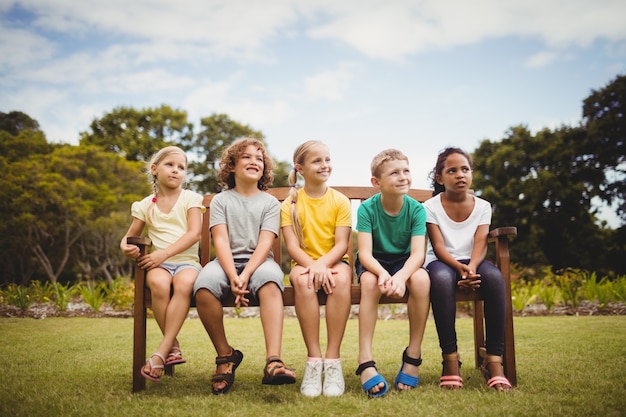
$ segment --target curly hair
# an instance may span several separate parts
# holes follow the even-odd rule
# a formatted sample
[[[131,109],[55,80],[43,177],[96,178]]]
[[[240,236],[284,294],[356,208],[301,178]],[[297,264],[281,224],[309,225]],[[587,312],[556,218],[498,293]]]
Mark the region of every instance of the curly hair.
[[[237,161],[241,156],[246,148],[251,145],[261,152],[263,156],[263,173],[257,184],[258,189],[265,192],[273,182],[274,178],[274,174],[275,164],[272,158],[267,153],[264,143],[259,139],[252,137],[247,137],[234,142],[223,151],[219,164],[218,180],[223,189],[231,189],[235,188],[235,184],[234,169]]]
[[[436,164],[429,176],[433,190],[433,196],[445,191],[445,186],[437,182],[437,177],[442,175],[445,162],[450,155],[457,153],[466,157],[468,161],[471,168],[473,168],[473,162],[471,156],[467,153],[461,149],[456,147],[447,147],[439,153]]]

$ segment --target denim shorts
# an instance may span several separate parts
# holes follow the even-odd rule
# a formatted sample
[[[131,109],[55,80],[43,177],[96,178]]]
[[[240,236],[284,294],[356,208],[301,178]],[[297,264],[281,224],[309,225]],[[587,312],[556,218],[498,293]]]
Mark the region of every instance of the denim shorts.
[[[159,267],[164,269],[170,273],[172,277],[182,270],[191,268],[198,272],[202,269],[198,266],[193,264],[186,264],[166,263],[162,263]]]
[[[392,276],[402,268],[408,259],[410,255],[401,255],[397,257],[390,259],[383,259],[375,258],[387,272]],[[357,277],[360,284],[360,278],[363,272],[368,271],[360,262],[358,256],[355,262],[355,268]]]

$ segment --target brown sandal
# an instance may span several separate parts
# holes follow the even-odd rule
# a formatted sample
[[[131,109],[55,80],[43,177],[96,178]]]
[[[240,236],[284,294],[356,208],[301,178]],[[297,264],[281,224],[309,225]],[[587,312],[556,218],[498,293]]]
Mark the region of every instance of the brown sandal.
[[[463,387],[463,380],[460,374],[462,362],[460,360],[460,356],[457,352],[449,354],[442,354],[443,359],[442,362],[443,367],[442,371],[442,375],[440,378],[440,387],[455,390]],[[444,372],[446,362],[458,363],[458,375],[445,375]]]
[[[217,356],[215,362],[217,366],[225,364],[229,365],[227,372],[219,374],[217,372],[213,375],[211,380],[212,384],[212,393],[216,395],[226,393],[233,386],[235,375],[235,371],[243,359],[243,353],[238,350],[236,350],[231,347],[231,354],[226,356]],[[223,381],[227,384],[224,388],[218,389],[214,389],[213,383],[219,382]]]
[[[479,352],[482,359],[480,370],[484,377],[486,381],[489,388],[493,388],[499,391],[505,392],[510,390],[512,386],[509,380],[504,376],[492,376],[490,371],[488,369],[488,365],[493,363],[497,363],[502,367],[503,360],[501,356],[495,355],[488,355],[485,348],[481,348]],[[500,387],[496,386],[500,384]]]
[[[262,384],[273,385],[278,385],[291,384],[295,383],[296,379],[294,370],[286,367],[282,360],[278,356],[273,356],[267,359],[264,371],[264,376],[262,380]]]

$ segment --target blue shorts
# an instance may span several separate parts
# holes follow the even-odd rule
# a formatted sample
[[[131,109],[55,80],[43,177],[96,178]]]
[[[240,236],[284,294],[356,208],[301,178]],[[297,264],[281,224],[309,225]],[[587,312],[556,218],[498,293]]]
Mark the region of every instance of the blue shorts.
[[[183,264],[169,263],[165,262],[167,263],[162,263],[159,267],[164,269],[170,273],[173,278],[178,272],[179,272],[185,269],[193,269],[198,272],[202,269],[198,265],[190,264]]]
[[[402,255],[395,258],[389,259],[383,259],[375,258],[387,272],[392,276],[402,268],[408,259],[410,255]],[[355,262],[355,268],[357,277],[360,284],[360,278],[363,272],[368,271],[360,262],[358,256]]]
[[[200,289],[204,288],[208,290],[217,298],[222,300],[231,294],[231,283],[217,259],[214,259],[205,265],[203,269],[201,270],[195,283],[193,292],[194,296]],[[257,294],[261,287],[268,283],[274,282],[280,289],[282,293],[284,289],[284,273],[278,264],[272,259],[267,259],[253,273],[248,282],[248,288],[251,296],[258,299]],[[235,259],[235,267],[238,274],[242,272],[249,259]]]

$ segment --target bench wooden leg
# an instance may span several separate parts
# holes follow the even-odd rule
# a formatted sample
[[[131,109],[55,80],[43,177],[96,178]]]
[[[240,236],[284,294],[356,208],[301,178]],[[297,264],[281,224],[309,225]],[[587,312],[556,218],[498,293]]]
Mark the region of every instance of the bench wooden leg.
[[[133,345],[133,383],[132,392],[138,392],[145,389],[146,382],[140,372],[143,365],[146,359],[146,322],[147,316],[146,311],[146,307],[144,303],[145,287],[145,272],[137,267],[135,268],[140,270],[135,272],[135,278],[134,320]]]
[[[474,331],[475,365],[478,369],[482,363],[482,359],[480,355],[480,348],[485,347],[485,336],[484,313],[484,302],[481,300],[477,300],[473,302],[473,327]]]

